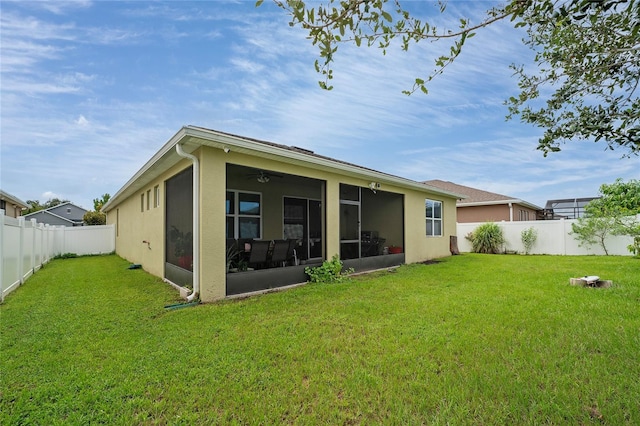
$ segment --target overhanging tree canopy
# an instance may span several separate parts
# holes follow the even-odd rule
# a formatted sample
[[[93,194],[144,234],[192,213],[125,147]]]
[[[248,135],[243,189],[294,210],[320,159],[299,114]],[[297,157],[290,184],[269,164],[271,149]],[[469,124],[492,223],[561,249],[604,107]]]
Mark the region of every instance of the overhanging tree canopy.
[[[520,94],[508,98],[509,117],[519,116],[522,121],[545,129],[537,147],[545,154],[560,151],[561,143],[573,139],[591,139],[605,142],[608,148],[621,150],[624,155],[637,155],[640,151],[640,100],[638,96],[640,73],[640,3],[636,0],[512,0],[488,10],[483,18],[476,22],[461,18],[457,29],[442,29],[414,16],[397,0],[328,0],[321,4],[296,0],[272,0],[291,15],[290,26],[301,26],[309,35],[311,43],[319,48],[319,58],[315,63],[316,70],[322,77],[319,85],[330,91],[333,74],[332,63],[341,43],[379,47],[385,53],[395,39],[399,40],[401,50],[408,50],[411,45],[424,40],[450,40],[449,54],[435,58],[435,70],[417,79],[405,93],[410,94],[418,90],[427,93],[426,85],[459,57],[466,40],[478,30],[506,18],[526,30],[523,43],[535,50],[536,72],[530,73],[518,65],[512,65],[519,82]],[[440,13],[446,13],[446,1],[439,1]],[[550,90],[551,94],[543,99],[541,94]]]

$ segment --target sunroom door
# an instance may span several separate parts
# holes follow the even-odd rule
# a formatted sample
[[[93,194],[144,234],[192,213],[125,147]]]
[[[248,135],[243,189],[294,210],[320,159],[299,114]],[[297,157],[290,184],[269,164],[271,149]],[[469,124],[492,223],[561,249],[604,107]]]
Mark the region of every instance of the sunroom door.
[[[283,237],[286,239],[295,239],[299,241],[297,249],[297,258],[304,260],[318,258],[322,258],[322,220],[321,205],[320,201],[302,198],[288,197],[284,197]]]

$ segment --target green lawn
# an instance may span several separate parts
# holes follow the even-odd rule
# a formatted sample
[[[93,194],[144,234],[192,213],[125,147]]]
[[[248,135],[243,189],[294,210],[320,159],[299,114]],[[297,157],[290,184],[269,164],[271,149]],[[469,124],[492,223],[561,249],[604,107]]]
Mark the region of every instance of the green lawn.
[[[7,298],[0,308],[0,417],[2,424],[296,424],[459,424],[482,425],[511,424],[640,424],[640,260],[627,257],[573,257],[464,254],[429,265],[408,265],[393,271],[362,276],[338,285],[312,284],[284,292],[175,310],[163,309],[178,299],[173,289],[140,270],[127,270],[129,263],[115,256],[54,260]],[[616,284],[608,290],[569,286],[569,277],[595,274]]]

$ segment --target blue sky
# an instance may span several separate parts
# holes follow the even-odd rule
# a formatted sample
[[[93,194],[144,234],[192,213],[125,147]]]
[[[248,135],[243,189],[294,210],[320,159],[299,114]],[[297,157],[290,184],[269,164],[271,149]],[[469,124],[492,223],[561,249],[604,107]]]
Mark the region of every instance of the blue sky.
[[[430,94],[402,95],[416,77],[425,77],[433,68],[433,58],[449,46],[422,42],[405,53],[393,48],[384,57],[379,50],[341,46],[335,64],[334,91],[319,90],[313,64],[317,53],[300,28],[289,28],[287,15],[267,1],[258,9],[253,1],[146,2],[84,1],[10,1],[1,1],[1,163],[0,188],[24,200],[61,197],[92,210],[92,200],[106,193],[114,194],[182,125],[195,125],[254,138],[311,149],[321,154],[418,181],[440,179],[520,198],[543,207],[547,199],[595,196],[601,183],[640,178],[640,158],[622,158],[622,151],[607,151],[605,143],[573,142],[564,145],[562,152],[545,157],[535,149],[542,130],[514,121],[505,121],[504,99],[518,92],[509,64],[531,64],[532,54],[520,41],[523,34],[506,23],[494,25],[470,39],[461,57],[429,86]],[[472,18],[493,4],[488,2],[452,2],[449,10]],[[441,24],[456,28],[455,15],[437,16],[435,2],[412,3],[418,13],[433,13]]]

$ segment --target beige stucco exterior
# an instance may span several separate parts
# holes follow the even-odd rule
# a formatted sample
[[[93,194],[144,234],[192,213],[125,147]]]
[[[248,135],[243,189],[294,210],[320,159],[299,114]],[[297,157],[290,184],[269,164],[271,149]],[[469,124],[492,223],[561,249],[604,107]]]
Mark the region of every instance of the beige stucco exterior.
[[[208,302],[225,298],[226,271],[225,224],[226,215],[224,205],[226,190],[233,189],[233,181],[227,174],[227,164],[267,170],[312,179],[316,186],[304,189],[300,183],[290,184],[284,179],[275,185],[265,185],[251,181],[242,181],[243,190],[261,192],[265,200],[275,200],[264,203],[262,217],[263,240],[283,238],[282,197],[306,196],[321,201],[323,206],[323,258],[327,259],[340,252],[340,183],[365,188],[374,180],[381,183],[375,209],[369,210],[367,226],[374,228],[382,225],[392,212],[401,212],[405,227],[398,227],[399,231],[385,235],[388,245],[403,246],[406,264],[449,255],[449,237],[456,234],[456,196],[420,188],[408,181],[407,185],[398,184],[399,178],[390,177],[386,183],[377,172],[371,172],[373,177],[367,175],[366,169],[343,172],[343,163],[339,163],[337,168],[320,167],[311,160],[308,165],[300,161],[293,162],[273,155],[265,156],[239,149],[224,150],[217,147],[200,145],[191,151],[199,161],[200,262],[194,262],[194,266],[199,265],[200,300]],[[141,264],[144,270],[163,278],[165,257],[165,181],[193,164],[188,159],[180,159],[165,170],[156,165],[172,155],[168,147],[166,152],[151,162],[120,191],[106,208],[107,223],[116,225],[116,252],[129,261]],[[425,202],[426,198],[443,202],[443,235],[438,237],[426,237]],[[159,205],[154,207],[155,187],[159,188]],[[155,171],[156,177],[144,179],[151,171]],[[363,201],[362,209],[369,208]]]
[[[0,191],[0,209],[4,210],[6,216],[16,218],[22,216],[22,210],[28,208],[28,206],[25,202],[14,196],[1,190]]]
[[[463,223],[490,222],[508,221],[533,220],[537,220],[537,215],[536,210],[527,207],[513,202],[511,205],[507,204],[482,205],[472,206],[457,206],[457,218],[458,222]],[[525,218],[521,219],[521,211],[526,213]]]

